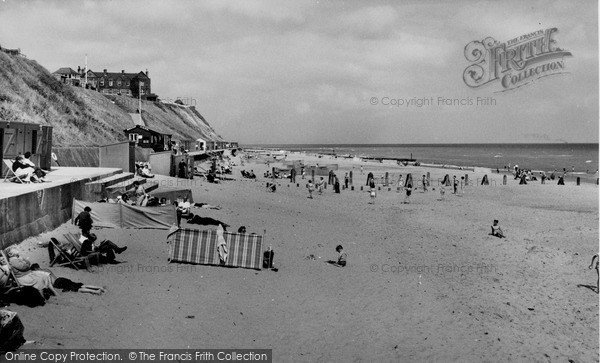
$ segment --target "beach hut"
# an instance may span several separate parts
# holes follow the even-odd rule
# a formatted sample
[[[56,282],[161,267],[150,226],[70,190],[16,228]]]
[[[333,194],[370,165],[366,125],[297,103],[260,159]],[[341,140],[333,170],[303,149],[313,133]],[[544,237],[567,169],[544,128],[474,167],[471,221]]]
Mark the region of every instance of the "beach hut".
[[[32,154],[31,160],[38,166],[49,171],[51,166],[52,132],[52,127],[38,124],[14,122],[6,122],[0,120],[0,159],[14,159],[17,155],[29,152]],[[2,170],[1,176],[4,176],[6,171],[4,163],[0,163]]]

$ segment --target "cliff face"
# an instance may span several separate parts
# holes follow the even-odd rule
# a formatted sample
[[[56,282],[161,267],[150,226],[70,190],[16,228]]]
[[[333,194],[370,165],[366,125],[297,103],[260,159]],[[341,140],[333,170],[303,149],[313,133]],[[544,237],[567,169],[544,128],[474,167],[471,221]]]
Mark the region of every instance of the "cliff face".
[[[129,113],[135,113],[139,106],[137,100],[123,96],[105,96],[95,91],[63,84],[57,80],[44,68],[34,61],[0,52],[0,120],[6,121],[35,123],[53,126],[53,144],[58,147],[73,146],[97,146],[126,140],[124,129],[135,126]],[[224,141],[195,108],[157,102],[142,101],[142,117],[147,127],[165,133],[172,134],[174,140],[187,140],[201,138],[208,141]]]

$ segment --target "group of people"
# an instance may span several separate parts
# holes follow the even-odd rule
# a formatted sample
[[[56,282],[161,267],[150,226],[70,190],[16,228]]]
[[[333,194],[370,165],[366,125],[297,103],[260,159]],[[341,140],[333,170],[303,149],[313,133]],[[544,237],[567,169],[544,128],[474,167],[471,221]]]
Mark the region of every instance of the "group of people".
[[[27,152],[23,155],[17,155],[12,165],[12,170],[17,177],[22,181],[27,182],[37,183],[46,182],[45,177],[47,173],[35,165],[30,159],[32,154],[29,152]]]
[[[142,177],[147,178],[154,178],[155,176],[151,171],[151,167],[149,163],[147,162],[143,162],[145,163],[136,163],[136,174]]]
[[[0,291],[4,291],[0,296],[0,301],[9,302],[14,302],[31,306],[43,305],[51,296],[58,296],[58,290],[95,294],[99,295],[107,291],[103,287],[74,282],[66,278],[58,277],[49,269],[43,269],[36,263],[32,263],[26,258],[21,255],[19,250],[15,247],[9,247],[0,257]]]
[[[253,170],[252,170],[249,172],[245,170],[242,170],[241,173],[242,177],[250,179],[256,179],[256,176]]]

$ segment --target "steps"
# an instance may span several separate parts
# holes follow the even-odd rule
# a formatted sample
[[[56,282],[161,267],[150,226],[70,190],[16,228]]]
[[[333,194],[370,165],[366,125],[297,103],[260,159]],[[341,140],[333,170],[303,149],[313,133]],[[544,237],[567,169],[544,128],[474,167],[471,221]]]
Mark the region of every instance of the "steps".
[[[117,183],[106,188],[107,197],[113,199],[122,194],[127,193],[131,197],[135,193],[134,186],[134,182],[138,181],[140,185],[143,185],[147,193],[154,190],[158,188],[159,184],[148,179],[140,177],[133,177],[124,181]]]
[[[101,200],[105,198],[111,198],[113,199],[122,194],[127,192],[131,196],[134,192],[134,182],[139,182],[139,184],[143,185],[147,193],[158,188],[158,183],[150,181],[149,183],[147,178],[137,177],[132,172],[127,172],[125,173],[120,173],[97,180],[86,183],[83,198],[86,201],[93,202]]]

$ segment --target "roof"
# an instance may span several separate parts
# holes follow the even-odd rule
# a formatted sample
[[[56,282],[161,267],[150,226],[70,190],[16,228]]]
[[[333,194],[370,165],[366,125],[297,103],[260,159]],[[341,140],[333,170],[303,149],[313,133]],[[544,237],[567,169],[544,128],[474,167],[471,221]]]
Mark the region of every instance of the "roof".
[[[135,73],[112,72],[108,72],[104,73],[103,71],[96,72],[89,70],[88,73],[88,77],[90,72],[95,76],[99,78],[102,77],[119,79],[129,79],[129,80],[137,78],[144,78],[149,79],[149,77],[142,71]]]
[[[54,74],[69,75],[79,75],[79,73],[71,68],[69,67],[61,67],[63,68],[59,68],[56,72],[55,70]]]
[[[124,130],[124,132],[131,132],[138,128],[143,130],[158,134],[167,135],[167,136],[171,136],[173,134],[168,134],[157,131],[149,128],[145,126],[140,125],[136,125],[132,127]]]

